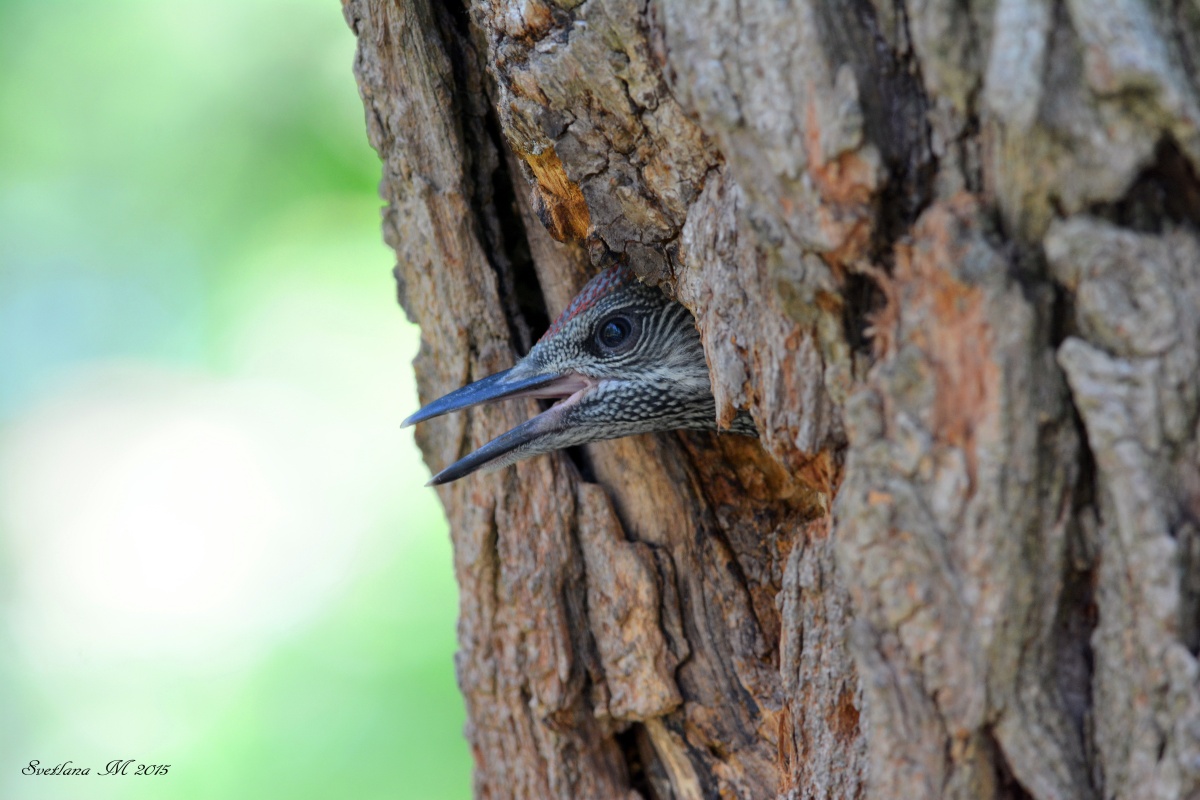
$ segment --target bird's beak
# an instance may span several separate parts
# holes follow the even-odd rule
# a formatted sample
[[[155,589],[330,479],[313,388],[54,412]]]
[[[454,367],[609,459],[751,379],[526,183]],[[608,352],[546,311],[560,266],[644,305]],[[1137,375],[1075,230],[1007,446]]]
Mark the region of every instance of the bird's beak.
[[[530,375],[514,375],[520,367],[489,376],[452,392],[432,402],[403,421],[403,428],[444,414],[500,400],[526,397],[541,398],[567,398],[566,403],[557,405],[498,437],[435,475],[427,485],[438,485],[451,482],[483,468],[497,468],[534,454],[551,450],[557,446],[539,446],[548,438],[561,431],[561,408],[595,384],[592,380],[574,373],[545,373]]]

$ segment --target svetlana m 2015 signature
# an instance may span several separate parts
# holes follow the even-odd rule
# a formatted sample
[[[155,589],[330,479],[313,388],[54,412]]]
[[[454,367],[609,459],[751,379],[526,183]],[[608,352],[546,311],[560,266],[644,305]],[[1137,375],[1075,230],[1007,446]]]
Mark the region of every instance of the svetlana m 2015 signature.
[[[88,767],[77,766],[70,760],[58,764],[52,767],[42,767],[40,761],[35,759],[30,761],[28,765],[21,770],[23,775],[50,775],[67,776],[96,774],[100,776],[113,775],[131,776],[154,775],[166,775],[171,765],[167,764],[138,764],[135,759],[109,761],[102,770],[93,771]]]

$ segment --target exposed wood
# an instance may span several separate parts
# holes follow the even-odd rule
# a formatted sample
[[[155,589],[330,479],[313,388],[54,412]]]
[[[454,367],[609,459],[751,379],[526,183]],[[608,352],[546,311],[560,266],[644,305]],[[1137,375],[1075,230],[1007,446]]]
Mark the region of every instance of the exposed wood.
[[[400,303],[424,330],[416,377],[424,400],[511,365],[600,265],[619,258],[696,313],[723,425],[746,408],[762,431],[760,442],[716,434],[666,434],[602,443],[439,488],[451,525],[461,595],[458,676],[467,705],[477,795],[498,798],[1200,798],[1200,97],[1200,4],[1123,0],[795,0],[347,0],[370,139],[383,160],[384,236],[396,252]],[[530,400],[433,419],[417,431],[427,461],[438,469],[537,412]]]

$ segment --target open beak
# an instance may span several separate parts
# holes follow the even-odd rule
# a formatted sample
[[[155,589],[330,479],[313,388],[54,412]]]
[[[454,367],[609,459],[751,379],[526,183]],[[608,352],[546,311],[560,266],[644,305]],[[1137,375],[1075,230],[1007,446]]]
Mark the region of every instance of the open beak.
[[[452,392],[430,403],[403,421],[403,428],[447,413],[501,400],[519,398],[556,398],[565,400],[495,439],[436,474],[426,485],[439,485],[451,482],[481,469],[496,469],[527,457],[556,449],[562,446],[552,441],[565,430],[564,415],[567,406],[574,404],[595,382],[575,373],[513,376],[514,368],[487,377]]]

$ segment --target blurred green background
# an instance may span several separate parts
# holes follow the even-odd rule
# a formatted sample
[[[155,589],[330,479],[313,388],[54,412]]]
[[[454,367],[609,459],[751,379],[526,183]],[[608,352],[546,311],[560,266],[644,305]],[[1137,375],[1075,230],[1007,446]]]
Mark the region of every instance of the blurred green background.
[[[390,254],[379,241],[378,161],[366,143],[361,106],[351,72],[354,43],[336,0],[92,0],[0,0],[0,638],[0,798],[452,798],[469,796],[470,768],[452,662],[457,604],[446,526],[411,438],[397,423],[417,405],[409,365],[418,337],[394,302]],[[171,765],[167,777],[33,777],[20,774],[31,759],[100,770],[112,758]]]

